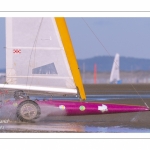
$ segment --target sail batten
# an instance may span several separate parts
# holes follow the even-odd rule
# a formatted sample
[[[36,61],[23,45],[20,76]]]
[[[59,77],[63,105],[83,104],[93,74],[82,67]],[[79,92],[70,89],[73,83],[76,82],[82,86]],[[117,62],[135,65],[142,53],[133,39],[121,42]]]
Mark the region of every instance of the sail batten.
[[[63,50],[63,48],[61,47],[43,47],[45,48],[41,47],[36,47],[36,49],[40,49],[51,50]],[[6,47],[6,49],[23,49],[30,50],[34,48],[32,47],[22,47],[17,46],[13,47]]]
[[[72,94],[77,93],[76,85],[74,82],[74,80],[68,59],[64,50],[65,48],[61,38],[55,18],[24,17],[12,18],[6,18],[6,78],[7,86],[11,88],[19,88],[27,89],[24,87],[30,87],[29,90],[35,90],[38,86],[38,90],[42,90],[46,88],[46,90],[50,90],[60,93],[58,89],[65,89],[63,94],[68,93],[67,90],[71,92],[72,90]]]
[[[42,77],[47,78],[51,78],[64,79],[68,79],[66,78],[70,79],[74,79],[71,77],[60,77],[50,76],[52,77],[46,76],[33,76],[35,77],[40,78],[44,78]],[[8,76],[6,77],[13,78],[23,78],[27,76],[9,76]],[[28,76],[29,78],[33,78],[34,77],[32,76]]]

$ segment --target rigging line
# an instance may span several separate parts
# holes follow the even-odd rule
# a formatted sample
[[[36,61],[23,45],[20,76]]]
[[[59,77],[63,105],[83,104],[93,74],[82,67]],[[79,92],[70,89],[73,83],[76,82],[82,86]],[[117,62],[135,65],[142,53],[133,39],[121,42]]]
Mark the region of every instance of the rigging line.
[[[27,86],[29,73],[29,68],[31,60],[32,53],[33,53],[35,47],[35,51],[36,49],[36,45],[39,33],[39,31],[40,31],[43,20],[43,18],[42,18],[38,29],[37,34],[35,38],[35,40],[33,44],[33,45],[30,56],[29,61],[28,70],[27,75],[27,79],[26,84]],[[28,90],[28,92],[29,92],[29,91]]]
[[[35,66],[35,57],[37,48],[36,50],[37,39],[35,43],[35,48],[33,56],[34,57],[33,60],[33,69]],[[33,79],[34,73],[31,78],[30,86],[31,86]],[[29,76],[28,77],[29,79]]]
[[[93,34],[102,46],[106,52],[107,52],[110,57],[111,55],[109,52],[102,43],[94,32],[85,20],[83,17],[82,19],[88,27]],[[146,103],[142,98],[138,92],[134,87],[133,84],[130,84],[135,91],[139,96],[141,100],[142,100],[146,107],[149,108],[149,107]],[[119,67],[116,62],[115,60],[115,64],[118,68]]]
[[[110,57],[111,55],[109,52],[102,43],[94,32],[90,27],[87,22],[86,22],[84,18],[82,18],[85,23],[94,35],[98,41],[99,41],[101,45],[109,55]]]
[[[147,108],[149,108],[149,107],[140,95],[133,85],[131,83],[132,88],[134,89],[141,99]]]
[[[35,61],[36,49],[36,45],[35,47],[33,57],[33,69],[35,66]],[[31,78],[31,83],[30,81],[29,86],[31,86],[33,79],[34,73]],[[37,42],[38,41],[36,41],[35,46]],[[28,77],[29,79],[29,74]],[[28,91],[29,93],[29,90]]]
[[[36,47],[38,36],[37,34],[37,38],[35,42],[34,46],[33,50],[34,48],[33,61],[33,67],[35,67],[35,59],[36,51]],[[31,82],[29,83],[30,85],[28,86],[31,86],[33,79],[34,73],[31,78]],[[39,32],[40,31],[41,26],[40,25]],[[42,18],[41,25],[42,23],[43,19]],[[38,35],[39,33],[38,31]],[[29,79],[29,76],[28,77]],[[28,91],[29,93],[29,90]]]

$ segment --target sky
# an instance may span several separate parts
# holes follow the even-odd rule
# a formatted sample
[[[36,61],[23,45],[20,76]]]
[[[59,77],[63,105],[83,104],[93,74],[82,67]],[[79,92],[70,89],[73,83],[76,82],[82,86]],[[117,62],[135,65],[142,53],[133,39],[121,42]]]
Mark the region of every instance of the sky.
[[[150,18],[84,18],[84,20],[81,18],[67,18],[67,22],[70,33],[71,34],[77,58],[78,58],[82,59],[100,55],[110,55],[114,56],[117,52],[118,53],[122,56],[141,58],[146,58],[150,59]],[[85,19],[86,23],[84,21]],[[87,22],[88,26],[86,24]]]
[[[90,18],[86,17],[87,18],[79,18],[81,17],[75,18],[68,17],[67,16],[66,21],[70,34],[76,55],[77,59],[81,59],[90,58],[96,56],[102,56],[104,55],[109,56],[109,55],[113,56],[117,53],[119,53],[121,57],[122,56],[140,58],[145,58],[150,59],[150,18],[143,17],[143,18],[136,17],[134,18],[129,17],[125,18],[117,17],[116,18],[112,17],[106,17],[108,18],[101,17],[93,18],[95,17]],[[4,68],[5,66],[5,20],[4,18],[0,18],[0,52],[1,50],[0,57],[0,68]]]

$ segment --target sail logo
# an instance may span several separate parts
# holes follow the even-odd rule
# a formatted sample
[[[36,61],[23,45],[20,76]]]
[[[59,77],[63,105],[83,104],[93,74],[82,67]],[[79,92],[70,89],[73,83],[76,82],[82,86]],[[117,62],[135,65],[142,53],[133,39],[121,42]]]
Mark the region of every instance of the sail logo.
[[[98,106],[98,110],[99,110],[103,113],[108,111],[108,109],[106,105],[102,104],[102,106]]]
[[[15,49],[14,48],[13,53],[17,53],[20,54],[21,52],[21,50],[19,49]]]
[[[59,107],[61,110],[65,110],[65,106],[64,105],[60,105]]]
[[[85,105],[84,107],[83,105],[79,107],[80,111],[84,111],[85,109]]]

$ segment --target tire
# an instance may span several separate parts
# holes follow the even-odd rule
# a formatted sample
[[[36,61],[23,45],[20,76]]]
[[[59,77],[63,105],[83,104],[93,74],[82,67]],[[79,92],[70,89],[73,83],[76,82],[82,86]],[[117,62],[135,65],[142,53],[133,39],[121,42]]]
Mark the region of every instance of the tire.
[[[27,122],[31,122],[35,119],[36,119],[40,116],[41,112],[39,105],[35,102],[31,100],[26,100],[22,102],[18,105],[17,110],[17,117],[22,121]]]

